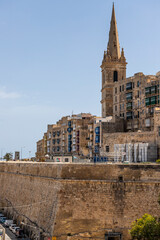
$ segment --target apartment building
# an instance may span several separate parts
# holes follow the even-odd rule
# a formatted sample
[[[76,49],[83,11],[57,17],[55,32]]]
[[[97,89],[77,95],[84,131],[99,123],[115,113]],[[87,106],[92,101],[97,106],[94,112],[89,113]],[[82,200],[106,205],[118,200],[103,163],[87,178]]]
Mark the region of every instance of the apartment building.
[[[46,136],[47,138],[46,145],[47,143],[47,148],[46,155],[52,160],[54,156],[75,156],[88,157],[90,156],[89,152],[88,141],[88,126],[93,117],[91,114],[87,113],[83,113],[75,115],[62,117],[56,124],[48,125],[47,130]],[[42,152],[43,144],[43,140],[41,140],[37,142],[37,157],[41,156],[43,151]]]
[[[44,133],[44,135],[42,139],[38,141],[37,140],[37,144],[36,159],[40,162],[41,162],[45,161],[47,153],[47,133]]]
[[[113,93],[114,91],[113,106],[113,116],[118,116],[123,118],[127,121],[126,127],[127,131],[135,131],[139,130],[144,131],[152,131],[154,128],[154,121],[153,116],[154,112],[154,108],[159,105],[159,87],[160,77],[159,72],[156,76],[148,75],[147,76],[142,73],[138,73],[131,77],[130,77],[125,80],[120,80],[114,84]]]

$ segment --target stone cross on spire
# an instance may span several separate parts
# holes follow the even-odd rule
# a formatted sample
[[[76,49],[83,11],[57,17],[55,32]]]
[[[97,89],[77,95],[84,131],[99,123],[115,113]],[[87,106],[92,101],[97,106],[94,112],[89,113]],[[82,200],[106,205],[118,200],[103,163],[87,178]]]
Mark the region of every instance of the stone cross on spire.
[[[108,44],[108,51],[110,55],[113,60],[117,60],[120,59],[121,55],[120,52],[120,48],[118,35],[116,19],[115,14],[114,4],[113,2],[112,15],[110,25],[109,39]]]

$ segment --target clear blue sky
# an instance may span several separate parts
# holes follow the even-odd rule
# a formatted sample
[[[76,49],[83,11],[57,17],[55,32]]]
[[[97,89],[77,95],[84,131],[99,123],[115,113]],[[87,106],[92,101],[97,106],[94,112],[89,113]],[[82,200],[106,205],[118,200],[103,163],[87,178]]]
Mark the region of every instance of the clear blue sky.
[[[101,111],[100,101],[101,95],[100,91],[101,87],[101,74],[100,67],[104,51],[107,46],[111,15],[112,5],[113,1],[108,0],[2,0],[0,2],[0,150],[4,152],[19,150],[23,147],[23,157],[28,157],[30,150],[34,156],[36,148],[36,141],[42,137],[47,128],[47,124],[51,124],[55,122],[65,115],[69,115],[72,113],[89,112],[93,114],[100,115]],[[128,63],[127,70],[127,76],[130,76],[137,72],[144,72],[144,74],[156,74],[160,69],[160,33],[159,29],[160,21],[160,0],[136,0],[132,1],[124,0],[116,0],[115,7],[119,37],[121,47],[124,47],[126,58]]]

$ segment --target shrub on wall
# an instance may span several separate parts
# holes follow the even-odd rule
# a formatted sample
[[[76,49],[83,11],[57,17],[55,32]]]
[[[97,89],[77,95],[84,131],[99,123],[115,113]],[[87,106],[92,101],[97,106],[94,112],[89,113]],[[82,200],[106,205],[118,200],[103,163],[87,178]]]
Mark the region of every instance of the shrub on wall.
[[[159,240],[160,238],[160,223],[156,218],[149,214],[144,214],[143,216],[132,223],[132,227],[130,231],[130,233],[132,237],[132,239],[141,240]]]

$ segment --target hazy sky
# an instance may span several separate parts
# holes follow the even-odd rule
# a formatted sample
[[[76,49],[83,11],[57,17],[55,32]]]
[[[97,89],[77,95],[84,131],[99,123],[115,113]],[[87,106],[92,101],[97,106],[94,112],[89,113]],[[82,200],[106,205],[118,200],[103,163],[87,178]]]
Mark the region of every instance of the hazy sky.
[[[8,151],[12,152],[23,149],[23,157],[28,157],[31,150],[33,157],[36,149],[36,141],[42,137],[47,128],[47,124],[53,124],[63,116],[72,113],[89,112],[100,116],[101,112],[100,100],[101,96],[101,72],[100,67],[104,51],[107,47],[112,7],[112,0],[1,0],[0,3],[0,150],[3,155]],[[160,0],[116,0],[115,7],[119,36],[120,46],[124,48],[126,58],[128,63],[127,68],[127,76],[130,76],[137,72],[144,72],[144,74],[156,74],[160,69]]]

